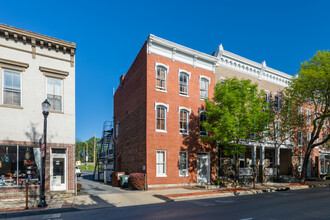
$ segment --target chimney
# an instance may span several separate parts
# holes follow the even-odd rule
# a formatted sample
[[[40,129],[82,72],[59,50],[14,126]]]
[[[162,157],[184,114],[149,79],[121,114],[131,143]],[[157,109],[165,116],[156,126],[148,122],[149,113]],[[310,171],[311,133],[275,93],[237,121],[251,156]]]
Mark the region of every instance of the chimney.
[[[120,76],[120,85],[122,85],[122,83],[125,77],[125,74],[124,74]]]

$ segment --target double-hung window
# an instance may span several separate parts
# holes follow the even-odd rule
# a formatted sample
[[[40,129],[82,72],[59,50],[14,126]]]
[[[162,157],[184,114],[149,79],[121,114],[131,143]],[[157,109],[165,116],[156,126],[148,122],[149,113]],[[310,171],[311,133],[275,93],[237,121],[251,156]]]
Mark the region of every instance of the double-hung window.
[[[179,94],[183,96],[188,96],[189,88],[189,84],[190,72],[189,72],[182,70],[179,69]]]
[[[155,103],[156,117],[156,131],[159,132],[166,132],[166,123],[167,117],[168,105],[161,103]]]
[[[179,154],[179,175],[180,177],[184,177],[188,176],[188,152],[186,151],[180,151]]]
[[[179,122],[180,130],[180,134],[188,134],[188,130],[189,112],[191,112],[187,109],[181,109],[181,107],[179,112],[180,114]]]
[[[156,176],[159,177],[166,177],[166,150],[157,150],[156,153]]]
[[[301,147],[303,146],[303,135],[302,131],[298,131],[298,146]]]
[[[310,124],[311,124],[312,117],[311,113],[311,109],[309,108],[307,108],[307,123]]]
[[[280,95],[276,95],[275,98],[275,110],[280,110],[281,104]]]
[[[322,137],[322,141],[326,140],[326,135],[323,134]],[[324,148],[322,149],[326,149],[326,143],[323,143],[322,147]]]
[[[8,70],[4,70],[3,73],[3,81],[4,79],[3,88],[3,104],[8,105],[22,106],[21,105],[21,73],[19,72],[12,71]]]
[[[204,111],[200,112],[199,118],[200,130],[200,136],[204,136],[207,135],[207,132],[205,128],[205,127],[201,124],[207,120],[206,113],[207,112]]]
[[[155,63],[156,71],[156,90],[162,91],[166,91],[167,89],[167,80],[168,66],[167,66],[163,64]]]
[[[204,99],[208,98],[208,90],[210,82],[210,78],[204,76],[200,76],[200,99],[204,100]]]
[[[47,77],[47,98],[49,102],[51,105],[50,109],[54,111],[59,111],[59,112],[63,111],[63,105],[62,107],[63,99],[63,91],[62,93],[63,87],[63,80],[61,79]]]

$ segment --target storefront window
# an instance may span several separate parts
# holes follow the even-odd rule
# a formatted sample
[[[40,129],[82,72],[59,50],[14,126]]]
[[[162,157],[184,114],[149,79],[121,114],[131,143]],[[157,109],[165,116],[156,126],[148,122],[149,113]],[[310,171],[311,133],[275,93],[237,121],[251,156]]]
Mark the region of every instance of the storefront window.
[[[38,185],[40,178],[39,172],[40,166],[40,148],[36,147],[16,146],[0,146],[0,187],[9,186],[23,186],[28,179],[31,185]]]

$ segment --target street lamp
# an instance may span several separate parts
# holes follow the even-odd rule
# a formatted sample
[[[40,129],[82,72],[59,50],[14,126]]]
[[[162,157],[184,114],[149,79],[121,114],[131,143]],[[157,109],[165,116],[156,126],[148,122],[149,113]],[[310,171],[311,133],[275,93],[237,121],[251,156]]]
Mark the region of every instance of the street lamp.
[[[45,194],[45,169],[46,153],[47,135],[47,117],[49,113],[50,107],[51,106],[47,99],[42,103],[42,112],[44,116],[44,129],[43,140],[44,142],[42,146],[41,147],[41,181],[40,196],[40,200],[38,206],[39,207],[47,207],[46,199]]]

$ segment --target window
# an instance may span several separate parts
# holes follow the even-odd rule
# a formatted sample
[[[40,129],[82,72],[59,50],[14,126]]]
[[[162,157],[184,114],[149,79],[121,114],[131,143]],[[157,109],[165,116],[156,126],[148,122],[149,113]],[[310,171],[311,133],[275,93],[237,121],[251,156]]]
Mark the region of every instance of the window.
[[[210,82],[210,78],[204,76],[200,76],[200,99],[204,100],[204,99],[208,98],[208,87]]]
[[[64,82],[60,79],[52,78],[47,77],[47,98],[48,100],[51,105],[50,110],[57,111],[62,111],[62,82]]]
[[[188,134],[188,126],[189,128],[188,122],[190,109],[186,109],[186,108],[179,107],[179,112],[180,116],[179,121],[180,130],[180,134]]]
[[[309,132],[307,132],[307,144],[310,142],[311,138],[311,133]]]
[[[285,132],[286,138],[285,137],[286,141],[290,141],[291,134],[290,129],[289,127],[286,133]]]
[[[117,122],[115,130],[116,130],[116,139],[119,135],[119,122]]]
[[[298,171],[301,172],[302,171],[302,167],[303,161],[302,156],[298,156]]]
[[[280,122],[275,122],[275,140],[276,140],[280,138]]]
[[[187,151],[180,151],[179,154],[179,176],[184,177],[188,176],[188,155]]]
[[[302,147],[303,145],[303,136],[301,131],[298,131],[298,146]]]
[[[167,78],[168,66],[167,66],[163,64],[155,63],[156,67],[156,89],[160,91],[166,91]]]
[[[156,176],[159,177],[166,177],[166,151],[164,150],[157,150],[156,155]]]
[[[267,109],[269,106],[269,93],[267,92],[265,92],[264,98],[266,105],[267,103]]]
[[[3,73],[4,74],[3,79],[4,80],[3,85],[3,104],[12,105],[21,106],[21,73],[7,70],[4,70]]]
[[[205,122],[207,120],[206,113],[207,112],[204,111],[200,112],[199,118],[200,124],[200,136],[202,136],[207,135],[207,131],[206,131],[204,126],[202,126],[202,122]]]
[[[326,135],[323,134],[322,137],[322,141],[326,140]],[[324,150],[326,147],[326,143],[325,144],[324,142],[322,146]]]
[[[183,71],[179,72],[179,83],[180,89],[179,94],[181,95],[188,96],[188,87],[189,81],[188,83],[189,79],[190,73],[186,72],[181,72]]]
[[[163,103],[155,103],[156,117],[156,131],[159,132],[166,132],[166,115],[169,108],[168,105],[167,105]]]
[[[311,118],[312,120],[311,113],[311,109],[309,108],[307,108],[307,123],[310,124],[311,124]]]
[[[29,178],[31,180],[31,184],[38,185],[40,176],[39,176],[41,165],[40,161],[41,161],[40,147],[15,146],[0,146],[0,187],[13,186],[21,186],[25,185],[25,179]]]
[[[302,111],[302,106],[298,106],[298,115],[301,116],[302,116],[303,110]]]
[[[281,104],[280,97],[281,96],[277,95],[275,97],[275,110],[280,110]]]

